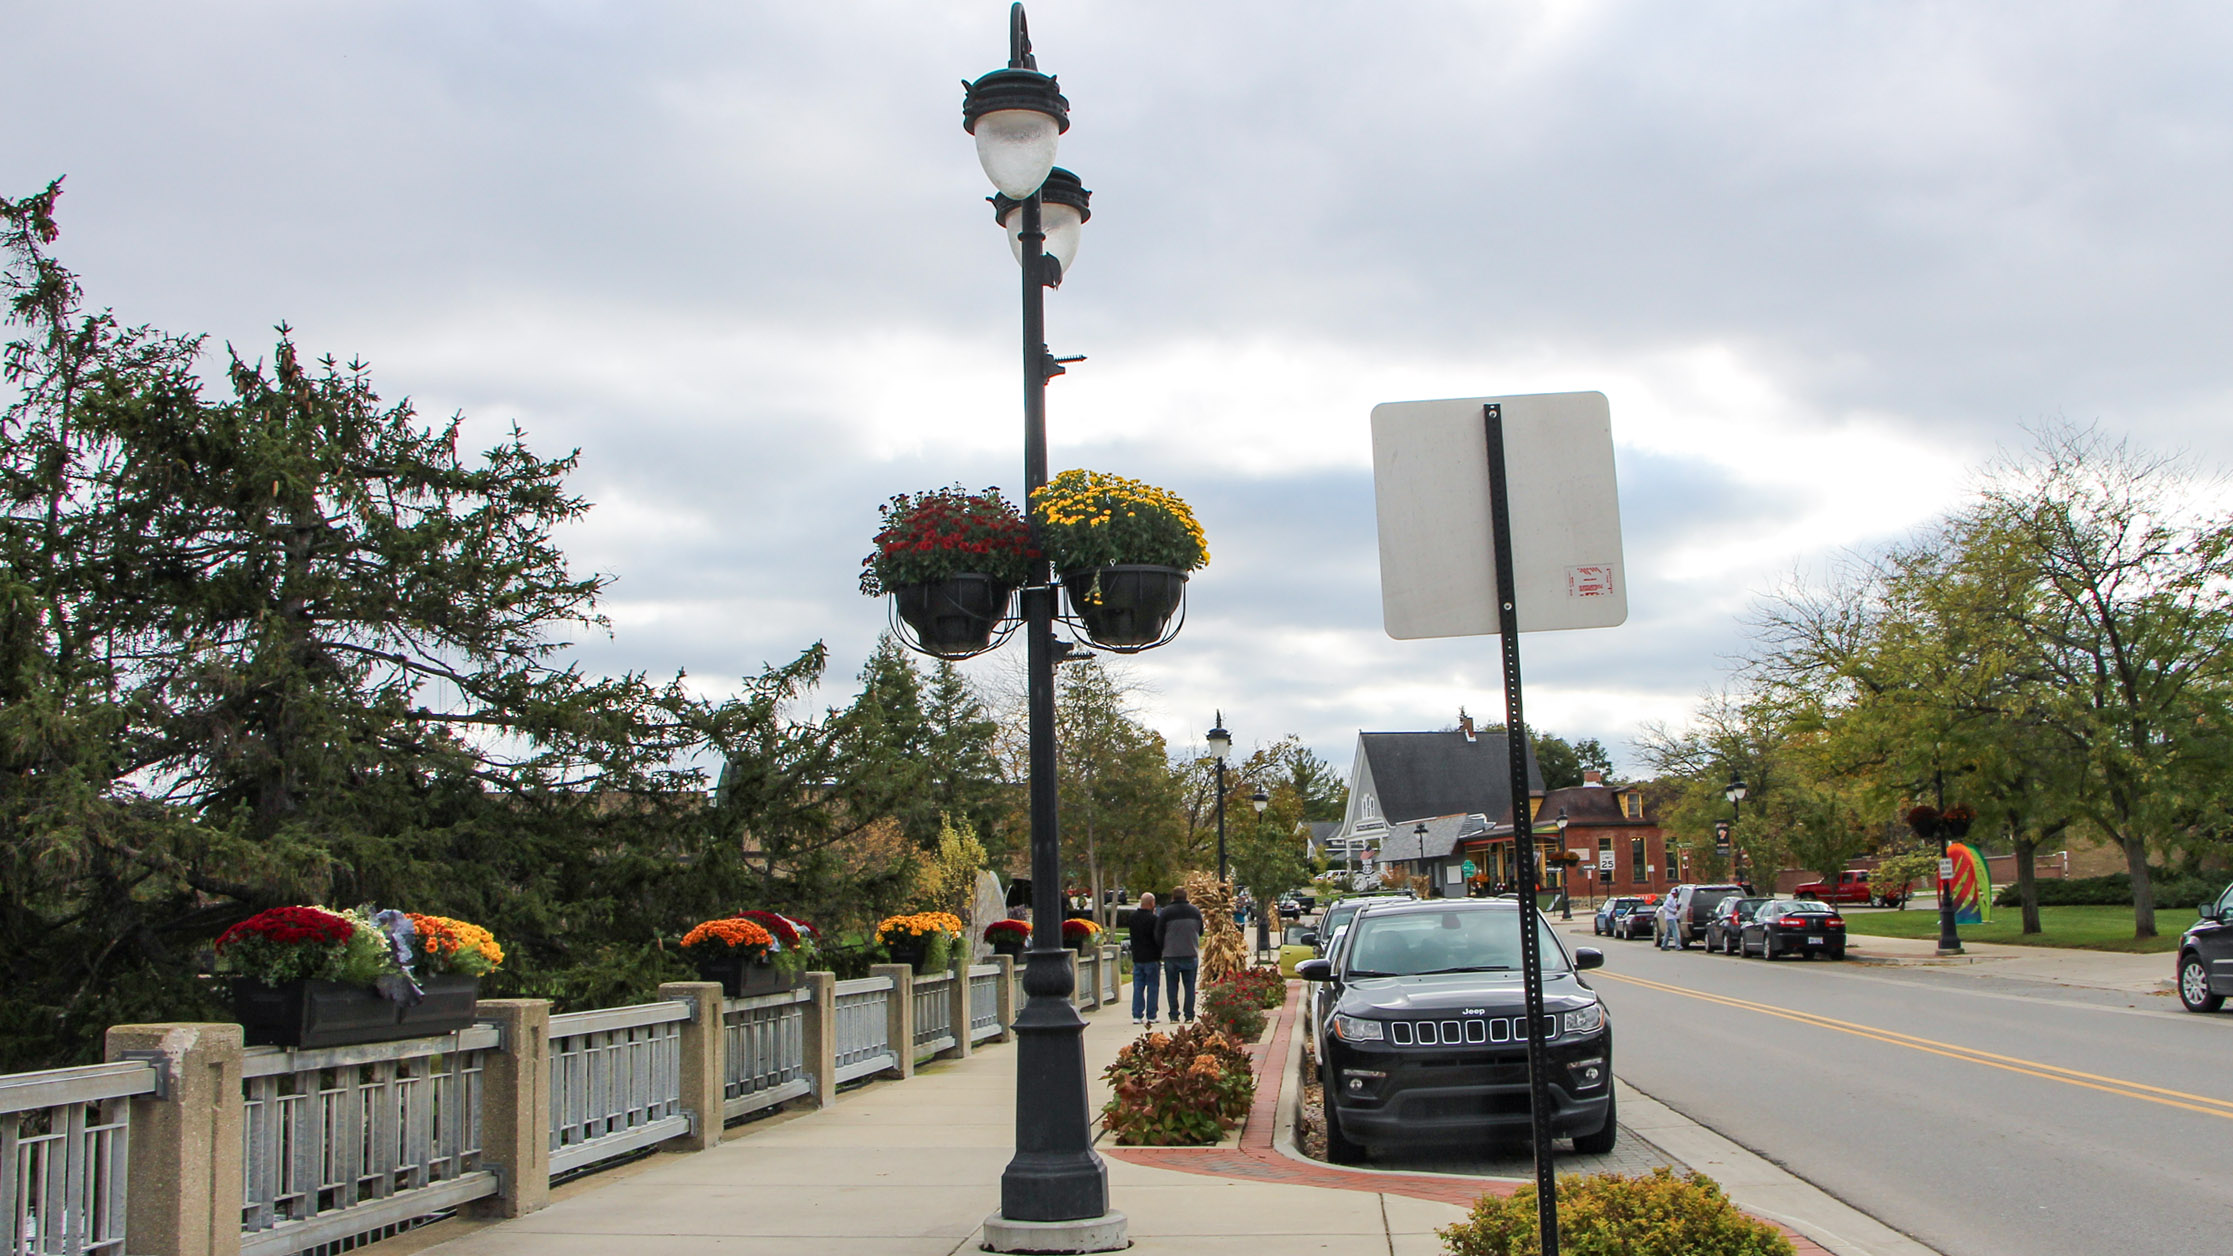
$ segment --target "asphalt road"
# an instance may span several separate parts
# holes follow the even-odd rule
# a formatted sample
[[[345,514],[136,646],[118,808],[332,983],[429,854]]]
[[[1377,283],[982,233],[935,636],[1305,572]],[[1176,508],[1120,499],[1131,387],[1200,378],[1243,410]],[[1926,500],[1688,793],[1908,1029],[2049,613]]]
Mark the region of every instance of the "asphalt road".
[[[1947,1256],[2096,1256],[2101,1252],[2192,1253],[2221,1249],[2233,1199],[2233,1014],[2188,1015],[2171,1000],[1937,970],[1784,959],[1771,963],[1592,937],[1583,923],[1570,945],[1600,945],[1608,964],[1590,977],[1615,1021],[1616,1072],[1633,1086]]]

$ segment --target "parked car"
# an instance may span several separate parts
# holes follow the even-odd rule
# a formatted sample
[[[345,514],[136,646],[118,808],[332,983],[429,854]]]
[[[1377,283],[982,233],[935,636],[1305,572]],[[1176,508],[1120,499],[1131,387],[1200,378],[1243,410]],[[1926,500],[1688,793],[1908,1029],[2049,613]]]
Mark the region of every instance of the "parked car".
[[[1745,896],[1746,887],[1735,884],[1686,884],[1675,886],[1654,916],[1652,924],[1655,945],[1668,930],[1673,932],[1678,949],[1687,949],[1694,942],[1702,941],[1707,920],[1714,906],[1727,898]]]
[[[1739,951],[1739,937],[1742,925],[1758,907],[1771,900],[1759,897],[1734,897],[1724,899],[1714,907],[1707,923],[1704,939],[1708,952],[1717,951],[1730,955],[1737,955]]]
[[[2176,982],[2181,1003],[2191,1012],[2217,1012],[2233,989],[2233,886],[2229,886],[2216,900],[2201,907],[2199,920],[2181,936],[2177,954]]]
[[[1362,1161],[1372,1148],[1473,1140],[1490,1131],[1527,1131],[1530,1121],[1525,1000],[1514,972],[1520,965],[1519,901],[1487,897],[1378,904],[1353,919],[1335,956],[1301,963],[1297,974],[1314,983],[1328,1010],[1315,1029],[1329,1159],[1341,1164]],[[1617,1140],[1610,1023],[1597,996],[1579,974],[1602,963],[1602,952],[1581,947],[1569,955],[1555,932],[1536,915],[1546,1010],[1543,1026],[1548,1061],[1552,1135],[1573,1138],[1577,1152],[1603,1155]]]
[[[1284,895],[1279,898],[1276,905],[1279,916],[1284,920],[1299,919],[1304,913],[1304,907],[1291,895]]]
[[[1657,906],[1653,899],[1647,897],[1634,905],[1623,909],[1614,918],[1611,925],[1612,935],[1623,940],[1634,940],[1640,936],[1650,936],[1654,914]]]
[[[1623,896],[1606,899],[1597,909],[1593,919],[1593,933],[1600,936],[1611,934],[1613,930],[1613,922],[1617,915],[1644,904],[1642,897]]]
[[[1887,907],[1897,907],[1906,897],[1904,885],[1881,895],[1874,894],[1868,870],[1847,870],[1839,873],[1835,883],[1819,880],[1798,885],[1792,891],[1793,897],[1818,901],[1836,905],[1869,905],[1875,902]]]
[[[1764,959],[1772,959],[1782,955],[1820,953],[1842,961],[1846,946],[1845,923],[1833,907],[1819,901],[1799,899],[1782,899],[1765,901],[1742,926],[1738,953],[1748,956],[1756,952]]]
[[[1353,914],[1367,904],[1382,901],[1415,899],[1415,895],[1409,890],[1364,893],[1344,898],[1329,906],[1319,920],[1320,955],[1324,955],[1336,932],[1347,924]]]

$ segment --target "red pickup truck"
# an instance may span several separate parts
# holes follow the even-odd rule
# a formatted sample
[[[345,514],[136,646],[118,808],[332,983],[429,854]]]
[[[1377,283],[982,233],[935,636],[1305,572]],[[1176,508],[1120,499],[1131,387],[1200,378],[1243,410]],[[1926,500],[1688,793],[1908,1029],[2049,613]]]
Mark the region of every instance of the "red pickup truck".
[[[1881,895],[1873,895],[1867,870],[1848,870],[1840,873],[1834,885],[1821,880],[1799,885],[1792,892],[1793,897],[1814,899],[1831,904],[1851,904],[1866,905],[1876,902],[1888,907],[1897,906],[1906,896],[1905,885]]]

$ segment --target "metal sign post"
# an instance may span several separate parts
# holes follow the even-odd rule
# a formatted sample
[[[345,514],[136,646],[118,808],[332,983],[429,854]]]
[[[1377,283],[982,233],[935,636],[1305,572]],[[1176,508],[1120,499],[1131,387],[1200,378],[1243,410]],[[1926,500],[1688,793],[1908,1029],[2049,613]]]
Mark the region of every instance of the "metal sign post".
[[[1558,1256],[1559,1244],[1540,962],[1542,918],[1535,904],[1539,867],[1529,795],[1518,637],[1520,632],[1616,626],[1627,618],[1626,588],[1608,403],[1601,393],[1583,392],[1386,403],[1371,413],[1384,624],[1395,639],[1494,634],[1501,638],[1517,878],[1523,895],[1520,923],[1529,1085],[1542,1254]],[[1605,852],[1599,865],[1610,890],[1611,855]]]
[[[1521,960],[1527,1029],[1526,1038],[1533,1148],[1537,1187],[1541,1251],[1544,1256],[1559,1256],[1554,1155],[1549,1122],[1548,1063],[1543,1033],[1544,1001],[1536,891],[1538,877],[1526,759],[1518,626],[1502,414],[1498,403],[1483,404],[1498,613],[1514,823],[1514,845],[1520,894]]]

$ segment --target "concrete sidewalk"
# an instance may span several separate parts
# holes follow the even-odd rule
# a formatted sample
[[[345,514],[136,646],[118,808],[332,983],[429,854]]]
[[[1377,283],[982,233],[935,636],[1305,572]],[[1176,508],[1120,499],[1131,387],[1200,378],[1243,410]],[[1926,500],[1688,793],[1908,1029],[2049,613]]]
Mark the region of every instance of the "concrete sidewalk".
[[[2040,947],[1964,942],[1964,955],[1939,957],[1933,938],[1901,938],[1848,934],[1847,959],[1863,963],[1935,968],[1959,975],[2003,977],[2132,994],[2163,995],[2174,990],[2172,954],[2132,954],[2059,947]]]
[[[721,1146],[692,1155],[657,1156],[567,1185],[543,1211],[505,1222],[447,1221],[380,1246],[391,1256],[420,1249],[446,1256],[569,1256],[622,1251],[653,1256],[951,1256],[976,1250],[982,1221],[998,1206],[998,1181],[1013,1149],[1013,1047],[988,1044],[967,1060],[927,1063],[908,1081],[883,1081],[843,1094],[833,1108],[786,1115],[732,1129]],[[1244,1136],[1214,1149],[1128,1149],[1099,1145],[1108,1163],[1112,1207],[1128,1216],[1132,1250],[1142,1256],[1275,1250],[1367,1256],[1424,1256],[1444,1250],[1434,1231],[1463,1217],[1465,1205],[1485,1191],[1509,1192],[1521,1183],[1511,1179],[1337,1168],[1302,1158],[1293,1148],[1294,1074],[1300,1046],[1289,1005],[1256,1053],[1266,1064]],[[1648,1138],[1725,1182],[1734,1200],[1785,1225],[1802,1255],[1925,1256],[1929,1254],[1750,1154],[1623,1087],[1624,1124],[1649,1123]],[[1126,1002],[1089,1014],[1085,1043],[1095,1108],[1108,1097],[1098,1074],[1139,1031],[1127,1021]]]

